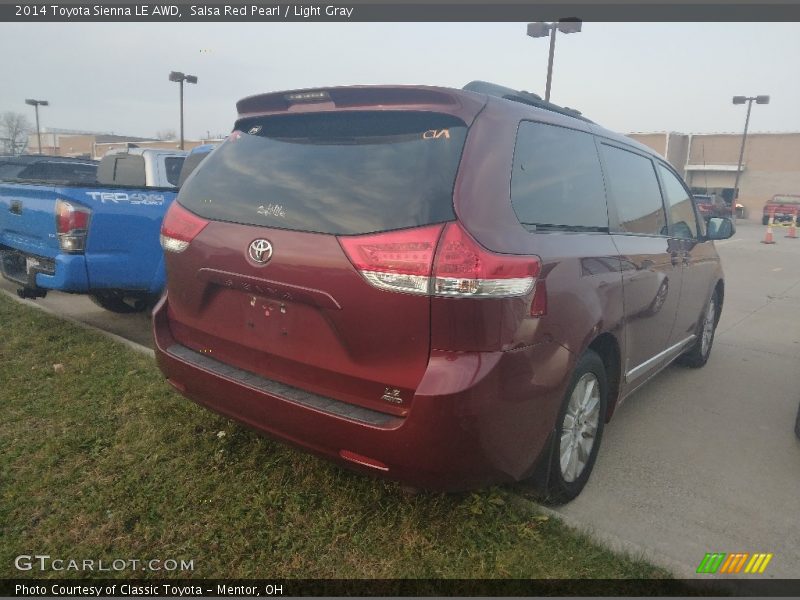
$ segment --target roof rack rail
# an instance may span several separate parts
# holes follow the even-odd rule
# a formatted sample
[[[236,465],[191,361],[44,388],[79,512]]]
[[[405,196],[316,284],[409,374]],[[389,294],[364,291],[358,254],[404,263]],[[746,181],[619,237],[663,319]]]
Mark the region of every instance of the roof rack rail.
[[[476,80],[465,85],[462,89],[491,96],[503,98],[509,100],[526,104],[582,120],[590,123],[594,122],[581,115],[580,111],[567,107],[563,107],[544,100],[536,94],[522,90],[517,90],[496,84],[484,81]]]

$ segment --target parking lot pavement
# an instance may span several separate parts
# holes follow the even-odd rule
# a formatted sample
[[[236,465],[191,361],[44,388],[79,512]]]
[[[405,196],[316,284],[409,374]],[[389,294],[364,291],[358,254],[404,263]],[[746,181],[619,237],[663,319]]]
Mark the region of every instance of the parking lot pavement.
[[[574,501],[558,510],[569,522],[607,539],[618,540],[643,550],[651,560],[670,566],[679,576],[693,576],[706,552],[774,552],[764,577],[800,578],[800,444],[793,431],[800,393],[800,240],[785,239],[785,229],[775,228],[776,245],[761,245],[765,227],[745,222],[732,239],[717,243],[726,275],[725,303],[711,358],[704,369],[668,368],[625,402],[606,429],[594,473],[582,494]]]
[[[669,567],[679,576],[693,576],[706,552],[767,552],[775,554],[764,576],[800,578],[800,442],[792,434],[800,395],[800,312],[800,240],[785,239],[786,229],[775,228],[776,245],[759,244],[765,229],[759,225],[741,222],[735,238],[718,243],[726,275],[725,303],[711,359],[704,369],[668,368],[621,406],[606,429],[595,472],[581,496],[558,511],[569,523],[593,532],[601,539],[618,543],[623,548],[640,550],[651,560]],[[50,292],[46,299],[34,301],[54,311],[152,348],[148,315],[116,315],[100,308],[85,297]],[[16,287],[4,281],[0,287],[13,292]]]
[[[116,335],[151,349],[153,344],[149,313],[129,314],[115,314],[96,305],[86,296],[51,291],[44,299],[22,301],[27,305],[38,306],[57,314]],[[16,291],[19,286],[0,277],[0,288],[16,297]]]

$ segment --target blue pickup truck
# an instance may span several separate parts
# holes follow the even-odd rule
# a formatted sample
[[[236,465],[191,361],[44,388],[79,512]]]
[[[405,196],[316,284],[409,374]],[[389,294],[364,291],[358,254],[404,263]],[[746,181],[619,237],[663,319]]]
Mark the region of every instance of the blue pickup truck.
[[[120,313],[145,311],[160,294],[165,282],[163,254],[159,244],[159,230],[165,212],[176,196],[178,183],[186,152],[134,148],[104,156],[97,167],[95,181],[65,177],[61,180],[31,180],[0,172],[0,268],[4,277],[19,284],[18,295],[28,298],[43,297],[50,290],[86,294],[105,309]]]

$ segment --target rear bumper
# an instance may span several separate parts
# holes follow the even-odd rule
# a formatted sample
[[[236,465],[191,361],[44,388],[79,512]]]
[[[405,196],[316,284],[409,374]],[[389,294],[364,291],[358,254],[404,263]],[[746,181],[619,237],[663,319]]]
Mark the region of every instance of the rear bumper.
[[[2,255],[2,273],[8,279],[26,287],[51,289],[72,292],[86,292],[89,288],[85,256],[81,254],[59,254],[52,258],[43,257],[5,247],[0,247],[0,255]],[[41,264],[29,270],[25,269],[24,264],[27,258],[35,259]],[[21,261],[21,268],[13,266]]]
[[[264,385],[228,366],[215,370],[210,363],[192,359],[192,352],[176,343],[169,330],[166,295],[153,312],[156,359],[167,378],[183,395],[205,407],[232,418],[260,432],[298,446],[349,467],[423,488],[448,491],[468,489],[490,484],[520,480],[532,474],[550,436],[574,360],[568,351],[556,343],[546,343],[505,352],[461,353],[434,351],[407,416],[373,420],[354,413],[350,418],[338,408],[326,408],[323,402],[315,406],[294,401],[276,391],[282,384]],[[352,461],[353,454],[366,460]],[[344,403],[329,400],[337,406]]]

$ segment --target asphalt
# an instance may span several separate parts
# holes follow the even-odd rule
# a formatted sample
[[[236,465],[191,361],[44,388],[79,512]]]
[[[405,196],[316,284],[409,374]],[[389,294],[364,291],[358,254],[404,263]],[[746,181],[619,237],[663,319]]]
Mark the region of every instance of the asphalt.
[[[643,556],[674,571],[678,576],[693,577],[706,552],[763,552],[775,554],[762,578],[800,578],[800,441],[792,433],[800,397],[800,241],[785,238],[788,229],[775,228],[776,245],[761,245],[765,227],[751,223],[740,223],[735,238],[717,243],[726,274],[725,303],[711,358],[702,370],[671,366],[622,404],[607,427],[595,470],[584,492],[570,504],[555,510],[567,523],[588,532],[614,548]],[[137,349],[153,348],[149,319],[147,314],[117,315],[103,310],[84,297],[53,292],[31,304],[133,342]],[[3,280],[0,289],[13,293],[15,286]]]
[[[775,578],[800,578],[800,442],[793,432],[800,399],[800,241],[784,237],[789,230],[775,228],[776,245],[762,245],[765,227],[741,223],[733,239],[717,243],[726,276],[725,302],[710,360],[702,370],[670,366],[619,407],[606,429],[594,472],[582,495],[557,511],[568,522],[626,549],[640,550],[647,558],[669,567],[680,576],[693,577],[706,552],[762,552],[775,554],[763,576]]]

